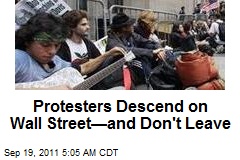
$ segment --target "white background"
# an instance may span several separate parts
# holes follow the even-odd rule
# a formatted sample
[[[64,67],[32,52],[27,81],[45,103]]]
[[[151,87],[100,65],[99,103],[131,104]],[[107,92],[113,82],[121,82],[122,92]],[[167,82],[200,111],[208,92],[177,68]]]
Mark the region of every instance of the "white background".
[[[0,129],[1,133],[0,144],[0,160],[14,159],[14,157],[4,157],[4,149],[21,150],[21,155],[18,159],[113,159],[139,159],[160,160],[158,159],[170,160],[174,159],[189,160],[195,159],[203,160],[218,159],[239,160],[240,157],[238,153],[240,141],[239,138],[240,132],[239,79],[240,75],[239,70],[239,22],[239,5],[238,1],[228,1],[226,4],[226,31],[227,35],[225,75],[226,79],[226,91],[195,91],[191,90],[185,91],[15,91],[14,82],[14,2],[9,1],[5,1],[1,8],[1,27],[0,31],[1,39],[1,45],[0,82],[1,89],[0,93],[1,97],[0,102]],[[231,121],[231,128],[228,130],[188,130],[184,129],[178,130],[173,126],[173,130],[165,130],[159,129],[139,130],[140,116],[147,116],[153,119],[172,119],[173,116],[182,118],[189,116],[192,126],[197,119],[208,120],[223,120],[227,119]],[[81,130],[77,129],[73,130],[49,130],[47,127],[47,119],[51,116],[78,120],[90,117],[94,123],[105,123],[111,119],[123,119],[127,120],[136,117],[137,130],[109,130],[103,127],[96,127],[90,130],[85,129]],[[112,112],[108,113],[53,113],[33,112],[33,100],[40,99],[46,102],[59,102],[62,100],[73,103],[87,101],[96,103],[100,102],[112,104]],[[62,148],[71,149],[79,148],[82,150],[86,148],[97,149],[118,148],[117,157],[61,157],[48,157],[28,158],[23,156],[23,149],[32,148],[37,152],[39,148],[59,149],[59,153]],[[129,102],[133,102],[137,103],[144,102],[146,103],[151,102],[155,103],[160,102],[178,102],[184,99],[184,113],[132,113],[128,112],[124,113],[116,113],[115,106],[117,99],[123,99]],[[31,119],[35,117],[42,117],[43,130],[12,130],[10,122],[10,116],[24,117]],[[208,113],[190,113],[187,109],[187,104],[192,102],[198,103],[203,102],[208,103]]]

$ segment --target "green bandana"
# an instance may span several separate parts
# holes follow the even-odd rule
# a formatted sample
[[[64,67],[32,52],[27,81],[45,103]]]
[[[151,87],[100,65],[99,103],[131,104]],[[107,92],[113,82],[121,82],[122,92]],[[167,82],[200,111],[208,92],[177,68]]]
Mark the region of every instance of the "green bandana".
[[[34,36],[34,41],[38,41],[51,42],[62,42],[66,39],[61,35],[59,35],[53,36],[45,32],[41,32],[37,34]]]

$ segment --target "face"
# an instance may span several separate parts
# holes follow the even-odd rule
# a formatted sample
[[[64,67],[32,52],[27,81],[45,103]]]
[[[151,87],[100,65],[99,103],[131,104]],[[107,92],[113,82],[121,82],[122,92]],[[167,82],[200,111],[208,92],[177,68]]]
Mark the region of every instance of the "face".
[[[197,22],[194,20],[193,20],[192,24],[195,28],[197,26]]]
[[[73,29],[73,33],[80,36],[86,36],[84,35],[88,34],[89,28],[90,30],[89,21],[88,22],[87,18],[83,18],[78,24],[76,28]]]
[[[150,23],[149,26],[151,29],[151,33],[152,33],[156,30],[157,26],[156,28],[157,24],[156,22],[152,22],[154,23]]]
[[[127,35],[128,35],[132,34],[134,30],[133,25],[128,25],[124,27],[123,28],[123,32]]]
[[[180,24],[179,26],[179,30],[180,32],[184,32],[184,30],[183,25]]]
[[[34,41],[29,44],[27,44],[27,46],[26,51],[36,60],[40,63],[42,64],[46,64],[50,62],[53,58],[60,46],[60,43],[54,42],[46,42],[38,41]]]

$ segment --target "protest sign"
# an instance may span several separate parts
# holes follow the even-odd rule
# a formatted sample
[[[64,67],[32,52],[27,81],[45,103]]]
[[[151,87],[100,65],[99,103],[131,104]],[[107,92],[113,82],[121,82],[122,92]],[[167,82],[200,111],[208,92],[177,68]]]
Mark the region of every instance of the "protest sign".
[[[72,9],[62,0],[22,0],[16,4],[15,7],[15,24],[19,26],[24,24],[34,15],[39,12],[45,12],[50,13],[57,16],[60,16]]]

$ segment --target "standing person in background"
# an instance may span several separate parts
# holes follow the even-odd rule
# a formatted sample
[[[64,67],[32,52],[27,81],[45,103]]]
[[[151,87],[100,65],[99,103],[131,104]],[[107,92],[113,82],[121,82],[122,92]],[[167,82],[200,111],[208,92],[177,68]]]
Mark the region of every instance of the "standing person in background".
[[[195,6],[193,14],[199,14],[201,11],[201,7],[200,9],[201,5],[199,2],[196,7]]]
[[[225,2],[223,1],[221,2],[220,3],[219,12],[221,16],[221,20],[225,21]]]
[[[186,7],[182,6],[179,12],[179,14],[185,14],[185,8]]]

